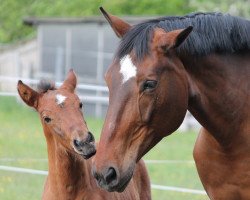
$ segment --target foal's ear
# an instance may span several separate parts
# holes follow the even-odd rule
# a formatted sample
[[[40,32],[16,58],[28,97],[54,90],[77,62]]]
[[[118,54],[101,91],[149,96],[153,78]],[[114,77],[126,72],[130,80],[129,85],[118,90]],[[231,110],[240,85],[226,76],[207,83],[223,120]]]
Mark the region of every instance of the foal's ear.
[[[69,71],[67,76],[60,88],[61,89],[65,89],[71,91],[69,92],[74,92],[75,89],[77,84],[77,79],[75,74],[73,70],[74,69],[70,69],[70,71]]]
[[[39,93],[34,90],[28,86],[24,84],[20,79],[18,82],[17,89],[20,96],[25,103],[30,106],[35,108],[36,109],[37,109],[38,103]]]
[[[159,40],[160,42],[159,46],[161,47],[163,51],[167,51],[167,50],[176,48],[180,46],[185,40],[189,35],[192,32],[193,28],[194,27],[190,26],[185,29],[180,29],[168,32],[165,33],[163,37]]]
[[[109,14],[101,7],[100,6],[100,10],[109,23],[112,28],[116,34],[119,38],[122,38],[131,27],[131,25],[130,25],[126,22],[119,18],[113,15]]]

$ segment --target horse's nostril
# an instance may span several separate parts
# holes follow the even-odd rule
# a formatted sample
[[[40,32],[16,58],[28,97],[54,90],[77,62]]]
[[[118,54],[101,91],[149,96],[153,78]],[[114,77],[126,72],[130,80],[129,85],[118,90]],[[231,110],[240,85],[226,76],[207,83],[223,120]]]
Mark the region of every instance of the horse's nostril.
[[[88,132],[87,140],[86,141],[87,143],[94,142],[95,139],[94,138],[93,134],[90,132]]]
[[[114,168],[112,167],[111,166],[108,170],[107,175],[106,173],[105,180],[108,185],[109,184],[117,179],[117,174]]]

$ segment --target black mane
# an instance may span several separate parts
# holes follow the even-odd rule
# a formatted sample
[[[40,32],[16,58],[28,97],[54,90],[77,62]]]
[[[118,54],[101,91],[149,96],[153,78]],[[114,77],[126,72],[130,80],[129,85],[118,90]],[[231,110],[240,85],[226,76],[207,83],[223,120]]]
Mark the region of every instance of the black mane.
[[[177,49],[178,54],[187,54],[195,56],[200,56],[215,52],[226,52],[231,53],[248,49],[250,49],[250,21],[244,19],[239,17],[235,17],[228,14],[216,13],[194,13],[184,16],[173,16],[150,20],[133,26],[131,30],[125,34],[121,41],[118,51],[118,57],[121,58],[132,51],[134,49],[138,59],[142,59],[145,55],[149,53],[149,48],[148,44],[152,37],[153,30],[157,27],[162,28],[167,31],[186,28],[189,26],[193,26],[193,30],[186,40]]]
[[[48,80],[41,80],[37,86],[38,92],[41,93],[45,93],[49,90],[54,90],[56,89],[55,84],[55,82]]]

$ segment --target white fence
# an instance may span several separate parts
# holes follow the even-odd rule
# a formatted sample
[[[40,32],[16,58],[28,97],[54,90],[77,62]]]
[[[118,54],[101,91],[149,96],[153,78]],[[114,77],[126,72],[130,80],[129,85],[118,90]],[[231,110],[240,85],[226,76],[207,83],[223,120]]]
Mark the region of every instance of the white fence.
[[[38,84],[39,82],[39,80],[23,78],[21,77],[14,77],[0,76],[0,83],[2,82],[6,82],[15,84],[16,85],[18,81],[18,80],[22,80],[25,84],[31,85]],[[79,95],[79,98],[87,102],[96,102],[108,104],[108,97],[99,96],[95,96]],[[107,87],[98,85],[82,84],[80,84],[76,87],[79,89],[87,90],[104,92],[108,92],[108,91]],[[18,96],[17,92],[0,92],[0,96]],[[63,83],[59,82],[56,82],[56,86],[59,86]]]
[[[107,93],[107,96],[89,95],[82,94],[78,96],[81,99],[85,102],[96,103],[101,103],[105,105],[108,105],[109,99],[108,101],[108,88],[104,86],[99,85],[83,84],[78,84],[77,87],[79,89],[93,91],[95,91],[95,94],[98,94],[98,92],[103,92]],[[30,79],[19,77],[0,76],[0,83],[1,83],[5,82],[14,84],[16,87],[18,80],[22,80],[25,84],[31,85],[35,85],[40,81],[35,79]],[[183,123],[182,124],[178,130],[185,131],[192,129],[196,129],[200,128],[200,127],[199,123],[195,120],[189,112],[187,112],[186,116]],[[0,96],[18,96],[17,92],[10,92],[2,91],[1,93],[0,91]],[[63,83],[59,82],[56,82],[56,86],[59,86]]]
[[[153,189],[167,191],[172,191],[185,193],[198,194],[202,195],[206,195],[206,192],[202,190],[191,189],[179,187],[169,186],[159,185],[155,184],[151,184],[151,188]],[[16,167],[0,165],[0,170],[6,171],[10,171],[19,173],[23,173],[39,175],[48,175],[48,172],[43,170],[37,170],[25,168]]]

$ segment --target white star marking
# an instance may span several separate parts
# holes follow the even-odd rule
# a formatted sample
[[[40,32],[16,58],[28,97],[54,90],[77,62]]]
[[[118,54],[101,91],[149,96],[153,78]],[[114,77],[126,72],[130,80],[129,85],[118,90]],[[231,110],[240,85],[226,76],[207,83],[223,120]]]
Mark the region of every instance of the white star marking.
[[[59,105],[63,103],[65,102],[63,101],[65,101],[67,97],[64,96],[60,94],[57,94],[56,97],[56,103]]]
[[[128,55],[124,56],[120,61],[120,63],[121,69],[120,67],[120,72],[123,76],[123,80],[122,83],[124,83],[130,79],[131,78],[136,76],[137,70],[136,66],[133,64],[131,59],[130,55]]]

